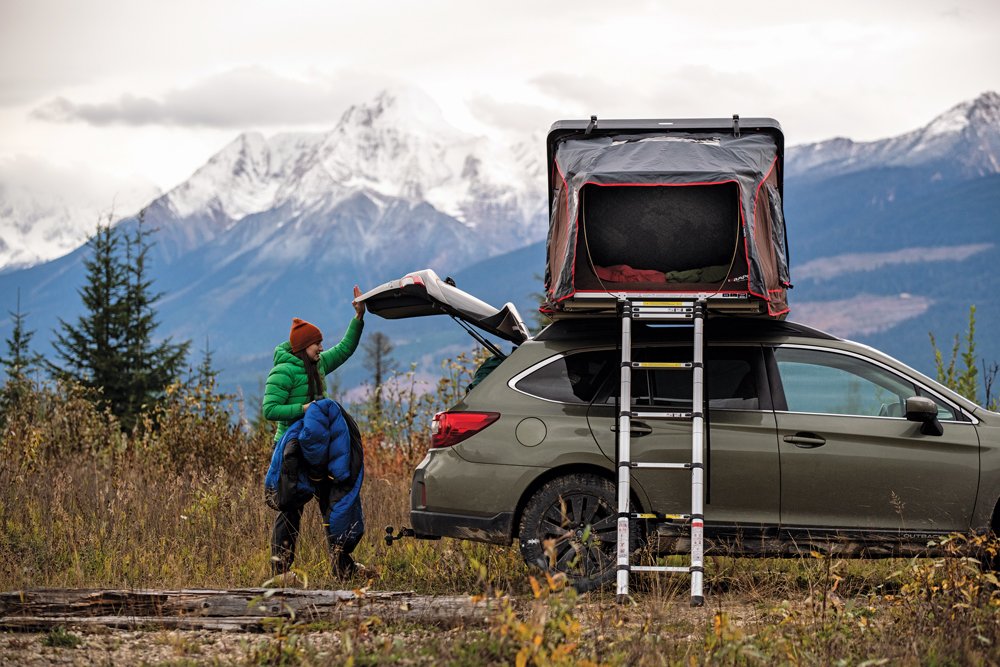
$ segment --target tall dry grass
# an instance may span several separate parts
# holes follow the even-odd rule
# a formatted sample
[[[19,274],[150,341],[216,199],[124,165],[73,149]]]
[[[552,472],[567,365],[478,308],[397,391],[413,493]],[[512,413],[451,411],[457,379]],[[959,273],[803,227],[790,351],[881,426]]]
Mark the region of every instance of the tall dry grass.
[[[37,386],[24,393],[4,418],[0,475],[0,590],[34,587],[242,587],[259,585],[269,574],[269,537],[275,513],[263,503],[263,477],[272,453],[270,426],[237,419],[246,409],[199,387],[171,388],[164,403],[148,413],[131,433],[123,433],[111,414],[99,411],[82,389],[71,386]],[[412,371],[399,377],[383,398],[386,408],[375,418],[365,405],[350,406],[365,432],[366,480],[362,495],[368,533],[354,556],[372,567],[370,586],[427,592],[482,589],[484,585],[507,587],[525,571],[516,552],[479,543],[408,541],[386,548],[383,527],[408,525],[409,477],[428,446],[427,415],[453,401],[471,377],[472,359],[461,357],[445,366],[444,380],[429,395],[418,392]],[[339,581],[332,576],[317,504],[311,502],[305,512],[295,566],[315,586],[362,585],[364,581]]]
[[[376,417],[362,405],[352,406],[366,440],[366,480],[363,496],[368,533],[355,554],[373,569],[369,580],[341,581],[332,576],[316,504],[306,508],[295,568],[308,577],[310,587],[337,588],[362,586],[427,593],[511,594],[486,629],[467,628],[456,635],[416,634],[405,628],[366,625],[339,629],[341,657],[362,665],[415,661],[430,664],[634,664],[638,665],[905,664],[999,664],[1000,656],[1000,589],[996,576],[968,557],[967,537],[950,539],[951,558],[868,561],[807,557],[785,560],[714,557],[707,558],[708,607],[697,614],[688,610],[686,578],[652,578],[635,581],[635,605],[617,606],[609,590],[578,596],[558,581],[527,571],[516,549],[450,540],[402,542],[388,549],[381,538],[383,525],[406,526],[410,473],[428,447],[426,418],[460,396],[474,362],[463,358],[444,368],[443,381],[429,394],[419,394],[413,376],[404,374],[383,399],[384,411]],[[33,387],[4,415],[0,464],[0,591],[34,587],[170,588],[258,586],[269,574],[269,537],[274,514],[263,502],[262,480],[271,452],[269,429],[242,417],[247,410],[200,388],[177,388],[130,433],[123,433],[111,415],[98,411],[78,387]],[[284,627],[282,638],[262,638],[242,659],[248,663],[323,664],[328,658],[312,646],[309,634]],[[979,550],[997,549],[997,542],[983,540]],[[419,636],[419,648],[398,638]],[[288,633],[304,633],[289,643]]]

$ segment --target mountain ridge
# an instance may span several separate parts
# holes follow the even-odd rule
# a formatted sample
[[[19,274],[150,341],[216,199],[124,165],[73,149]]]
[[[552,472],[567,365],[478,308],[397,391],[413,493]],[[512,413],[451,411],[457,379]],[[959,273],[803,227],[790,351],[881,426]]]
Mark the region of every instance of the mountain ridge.
[[[974,177],[1000,173],[1000,101],[1000,93],[988,91],[971,100],[959,103],[938,116],[925,126],[899,136],[868,142],[856,142],[843,137],[791,147],[786,157],[786,176],[802,177],[808,172],[809,178],[819,178],[869,169],[875,164],[884,167],[918,167],[927,171],[926,179],[935,180]],[[957,173],[949,173],[947,165],[958,166]]]
[[[545,233],[543,144],[494,146],[475,136],[445,147],[447,129],[421,99],[401,101],[389,94],[350,109],[330,132],[274,135],[243,134],[214,155],[193,177],[147,206],[143,223],[155,230],[152,270],[156,290],[165,294],[159,306],[161,334],[200,341],[209,338],[226,387],[254,387],[267,371],[273,346],[284,338],[292,315],[316,322],[332,339],[351,316],[350,287],[356,283],[366,289],[422,267],[459,278],[459,287],[499,306],[508,300],[530,309],[542,287]],[[848,143],[835,150],[789,148],[784,200],[792,258],[792,316],[820,314],[859,295],[878,305],[857,326],[863,341],[882,341],[889,352],[919,367],[923,335],[942,320],[965,326],[968,303],[976,302],[987,331],[998,325],[1000,283],[990,268],[1000,260],[996,239],[1000,170],[969,171],[968,164],[990,165],[1000,143],[1000,114],[992,121],[997,94],[988,93],[943,113],[923,129],[878,142]],[[82,309],[76,292],[84,278],[81,262],[88,249],[81,247],[64,257],[26,269],[0,273],[0,289],[11,312],[17,287],[38,347],[46,346],[59,317],[71,322]],[[460,330],[436,322],[370,320],[368,327],[391,334],[404,361],[418,361],[422,373],[433,373],[441,353],[470,345]],[[361,383],[365,373],[358,362],[342,369],[343,387]],[[962,267],[976,267],[970,289],[960,292]],[[927,137],[935,138],[935,153],[914,149]],[[416,120],[413,137],[402,132],[402,119]],[[981,350],[1000,359],[1000,349],[988,340]],[[0,320],[0,336],[10,335],[11,319]],[[509,172],[519,172],[509,188],[504,180]],[[879,264],[863,272],[847,268]],[[814,267],[799,279],[799,267]],[[423,170],[429,154],[435,164]],[[941,253],[919,250],[941,246]]]
[[[281,207],[298,217],[326,208],[331,209],[361,192],[377,204],[398,200],[412,203],[423,202],[481,234],[491,253],[499,253],[542,238],[544,184],[530,177],[543,172],[536,158],[520,156],[514,149],[498,157],[497,148],[484,137],[469,135],[447,125],[435,103],[424,95],[409,91],[405,94],[382,92],[369,104],[350,106],[330,132],[281,134],[268,139],[257,133],[244,133],[209,159],[189,180],[164,195],[164,204],[179,220],[208,211],[215,213],[216,227],[211,234],[221,233],[245,217]],[[499,234],[492,222],[499,218],[503,221]],[[514,179],[513,173],[527,174]]]

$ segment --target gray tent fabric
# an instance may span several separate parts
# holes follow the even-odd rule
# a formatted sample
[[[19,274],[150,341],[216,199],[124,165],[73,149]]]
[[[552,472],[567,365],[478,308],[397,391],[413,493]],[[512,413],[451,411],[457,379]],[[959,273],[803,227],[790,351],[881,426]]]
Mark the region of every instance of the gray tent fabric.
[[[552,163],[554,188],[547,249],[546,310],[556,311],[583,286],[578,268],[589,265],[591,273],[617,257],[626,270],[641,269],[642,290],[683,291],[666,282],[659,286],[645,269],[655,268],[669,279],[671,275],[696,276],[707,265],[729,262],[727,279],[717,286],[728,291],[741,290],[766,302],[770,316],[781,316],[788,312],[786,292],[789,284],[785,223],[780,193],[780,155],[774,137],[765,133],[736,135],[717,132],[674,132],[659,134],[646,132],[608,136],[576,136],[559,142]]]

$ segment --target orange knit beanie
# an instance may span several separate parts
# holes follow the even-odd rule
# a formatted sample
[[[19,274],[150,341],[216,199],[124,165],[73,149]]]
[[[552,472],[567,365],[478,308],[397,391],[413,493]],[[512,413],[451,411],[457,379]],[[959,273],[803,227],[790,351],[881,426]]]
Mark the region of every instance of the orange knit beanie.
[[[289,338],[291,348],[293,353],[297,353],[307,348],[312,344],[321,342],[323,338],[321,331],[314,325],[306,321],[299,318],[293,318]]]

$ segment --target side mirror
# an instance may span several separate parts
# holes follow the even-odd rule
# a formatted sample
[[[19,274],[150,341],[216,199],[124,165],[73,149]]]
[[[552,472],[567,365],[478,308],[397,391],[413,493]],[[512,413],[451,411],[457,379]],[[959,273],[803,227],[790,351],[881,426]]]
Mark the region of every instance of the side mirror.
[[[920,430],[923,435],[942,436],[944,431],[943,427],[938,418],[938,409],[936,404],[930,398],[914,396],[906,399],[905,406],[906,410],[905,417],[908,421],[920,422],[922,425]]]

